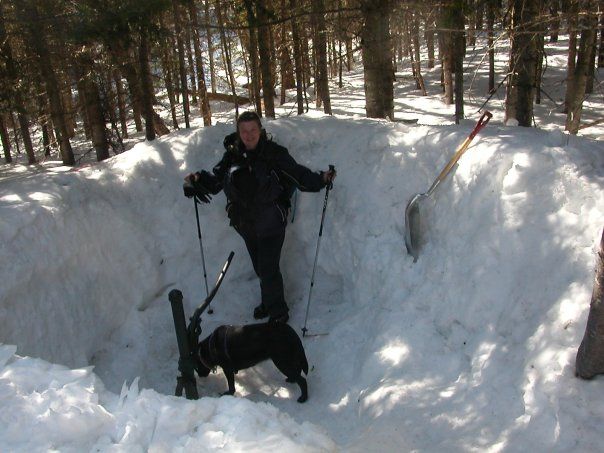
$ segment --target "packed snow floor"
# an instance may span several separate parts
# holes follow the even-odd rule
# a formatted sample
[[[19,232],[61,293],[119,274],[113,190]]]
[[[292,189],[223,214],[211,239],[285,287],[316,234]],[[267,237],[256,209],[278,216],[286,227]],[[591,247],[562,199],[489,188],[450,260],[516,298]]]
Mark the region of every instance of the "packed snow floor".
[[[405,206],[414,193],[425,192],[474,125],[476,117],[455,125],[408,125],[368,119],[341,119],[314,114],[265,122],[266,128],[299,162],[319,171],[334,163],[339,173],[329,198],[308,323],[309,333],[323,334],[303,339],[310,366],[308,403],[297,404],[298,387],[287,383],[270,362],[238,373],[236,397],[217,397],[227,386],[221,371],[197,382],[202,399],[190,401],[174,396],[179,355],[167,293],[174,288],[183,290],[187,315],[205,298],[193,202],[182,195],[182,178],[190,171],[212,167],[222,155],[222,138],[234,128],[229,124],[177,132],[100,163],[74,171],[61,168],[45,174],[8,178],[0,183],[0,251],[3,282],[0,291],[0,392],[0,451],[205,451],[263,451],[278,446],[290,451],[598,451],[601,441],[603,378],[587,382],[574,378],[574,358],[585,328],[593,280],[596,249],[604,222],[604,143],[553,132],[504,126],[494,120],[480,133],[448,179],[420,206],[424,243],[417,263],[406,252],[403,239]],[[202,316],[202,339],[220,324],[249,324],[260,292],[242,241],[227,224],[222,193],[201,208],[204,252],[211,285],[231,249],[235,259],[213,304],[215,314]],[[299,193],[294,223],[289,225],[281,262],[293,328],[302,332],[324,194]]]

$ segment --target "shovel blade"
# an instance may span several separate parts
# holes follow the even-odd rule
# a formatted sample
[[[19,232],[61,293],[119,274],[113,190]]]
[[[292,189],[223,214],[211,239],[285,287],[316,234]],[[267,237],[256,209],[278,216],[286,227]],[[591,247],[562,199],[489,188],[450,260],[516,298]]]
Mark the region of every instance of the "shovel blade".
[[[416,262],[419,256],[419,251],[421,240],[420,213],[419,205],[422,199],[427,196],[424,194],[416,194],[407,205],[405,212],[405,243],[408,254],[414,257],[414,262]]]

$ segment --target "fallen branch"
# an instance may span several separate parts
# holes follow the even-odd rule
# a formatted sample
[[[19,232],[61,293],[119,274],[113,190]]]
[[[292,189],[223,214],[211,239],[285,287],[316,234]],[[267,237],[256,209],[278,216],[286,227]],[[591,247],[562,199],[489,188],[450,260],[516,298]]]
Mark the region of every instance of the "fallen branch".
[[[235,96],[231,94],[216,93],[209,92],[207,95],[209,101],[222,101],[226,102],[235,103]],[[237,104],[240,105],[249,104],[250,102],[249,97],[236,96]]]

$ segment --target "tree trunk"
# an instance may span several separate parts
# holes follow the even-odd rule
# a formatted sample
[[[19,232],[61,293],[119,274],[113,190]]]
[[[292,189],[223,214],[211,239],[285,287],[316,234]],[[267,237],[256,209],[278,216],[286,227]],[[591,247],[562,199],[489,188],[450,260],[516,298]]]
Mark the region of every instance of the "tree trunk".
[[[143,113],[145,121],[145,136],[148,141],[153,141],[156,137],[154,123],[153,98],[153,88],[148,59],[149,50],[148,49],[148,31],[145,24],[143,24],[140,31],[139,64],[139,70],[141,77],[141,93],[142,97]],[[186,97],[186,93],[182,95]]]
[[[569,39],[568,62],[567,69],[566,90],[564,108],[564,113],[568,113],[572,95],[572,87],[574,87],[574,80],[577,52],[577,38],[578,16],[578,0],[569,0],[567,19]]]
[[[464,85],[463,78],[463,70],[458,60],[455,71],[455,90],[454,88],[455,96],[455,123],[458,125],[465,116],[464,109],[463,87]]]
[[[310,59],[311,55],[309,48],[309,43],[310,39],[307,32],[309,28],[308,24],[304,24],[307,26],[299,29],[300,35],[302,62],[303,86],[303,93],[306,111],[310,110],[309,109],[309,105],[307,88],[310,86],[312,67]]]
[[[254,6],[253,0],[244,0],[245,7],[246,7],[249,30],[249,52],[250,68],[252,83],[252,94],[256,107],[256,113],[260,116],[262,116],[262,104],[260,94],[260,83],[259,79],[260,75],[258,56],[257,22],[253,6]]]
[[[304,113],[303,84],[304,86],[303,73],[303,66],[300,36],[299,35],[298,24],[296,20],[292,20],[291,22],[293,46],[296,84],[297,115],[300,115]],[[290,9],[292,10],[296,7],[297,0],[289,0]]]
[[[60,147],[62,159],[64,165],[75,165],[75,159],[69,139],[68,131],[61,102],[60,90],[56,75],[50,59],[50,52],[46,45],[41,26],[42,22],[35,3],[30,3],[29,0],[15,0],[17,11],[19,18],[23,23],[28,24],[28,39],[32,49],[36,53],[38,67],[44,81],[46,91],[50,101],[51,114],[53,122],[57,131]]]
[[[75,130],[77,126],[76,121],[76,112],[73,103],[73,97],[71,91],[71,87],[69,81],[67,76],[63,75],[64,80],[60,80],[59,82],[61,86],[61,96],[65,121],[70,139],[74,138],[76,134]]]
[[[398,26],[394,27],[391,31],[395,31],[396,35],[393,35],[393,40],[395,41],[394,48],[394,59],[397,63],[403,61],[408,52],[405,51],[404,46],[408,43],[404,36],[406,28],[404,25],[406,14],[402,16],[399,22]],[[395,73],[399,70],[395,68]]]
[[[552,43],[558,41],[560,24],[559,7],[559,0],[550,0],[549,5],[549,10],[551,18],[550,33],[550,42]]]
[[[320,97],[323,105],[324,113],[332,115],[328,79],[327,48],[325,13],[325,9],[323,0],[312,0],[312,14],[314,25],[315,34],[314,38],[317,61],[317,78],[315,82],[318,97]]]
[[[96,75],[93,68],[94,63],[93,56],[83,51],[79,59],[80,67],[80,77],[81,85],[83,89],[84,110],[89,121],[92,144],[96,153],[96,158],[99,162],[109,158],[109,139],[105,125],[105,114],[103,104],[101,98],[101,92],[95,76]]]
[[[209,27],[206,27],[206,32],[208,51],[210,70],[211,90],[214,94],[216,91],[216,83],[214,57],[214,51],[213,40],[211,30],[213,30]],[[211,23],[211,19],[209,9],[210,4],[210,0],[205,0],[204,5],[204,10],[206,23]]]
[[[118,126],[119,118],[118,109],[116,103],[117,96],[113,84],[113,69],[108,67],[101,69],[104,73],[102,77],[103,82],[99,87],[100,101],[99,105],[102,113],[108,120],[110,125],[106,130],[106,134],[108,146],[113,150],[115,155],[124,151],[123,140]],[[115,135],[116,140],[113,139]]]
[[[538,55],[535,36],[538,32],[536,21],[538,14],[538,4],[533,0],[513,0],[512,7],[512,21],[510,66],[507,91],[505,120],[516,118],[519,126],[531,127],[532,123],[535,92],[535,81]]]
[[[23,141],[23,145],[25,148],[25,153],[27,156],[27,163],[31,165],[38,163],[38,161],[34,152],[34,147],[31,140],[31,135],[29,131],[29,116],[25,113],[17,113],[17,119],[19,123],[19,129],[21,133],[21,138]]]
[[[317,86],[318,75],[317,54],[317,36],[315,20],[311,14],[310,29],[310,39],[312,42],[311,53],[309,59],[310,66],[309,67],[309,74],[312,74],[313,78],[313,82],[315,86],[315,106],[317,109],[322,107],[322,98],[319,92],[319,88]]]
[[[354,54],[353,41],[352,36],[348,35],[347,36],[345,41],[346,45],[346,51],[347,57],[346,62],[347,66],[347,70],[349,73],[352,69],[354,64]]]
[[[96,153],[97,161],[101,161],[109,157],[109,147],[104,115],[98,86],[90,72],[85,67],[81,82],[82,89],[84,89],[83,96],[85,103],[86,114],[88,118],[91,131],[91,140]]]
[[[354,66],[354,48],[352,40],[352,35],[347,33],[346,36],[345,42],[346,46],[346,69],[348,72],[352,71],[352,67]]]
[[[123,138],[128,138],[127,118],[125,97],[125,93],[123,85],[121,76],[117,70],[113,70],[113,77],[116,88],[117,98],[117,103],[119,115],[121,131]]]
[[[89,119],[87,110],[86,109],[85,88],[83,84],[83,77],[81,74],[76,83],[76,86],[78,94],[78,108],[83,124],[84,132],[86,140],[91,140],[92,132]],[[84,71],[80,71],[80,73]]]
[[[175,90],[173,80],[172,68],[170,62],[169,50],[166,41],[161,46],[161,56],[162,72],[170,106],[172,122],[174,129],[179,129],[176,108],[177,110],[177,102],[175,98]],[[164,26],[160,18],[160,25],[163,29]]]
[[[597,257],[596,270],[594,283],[586,329],[584,336],[577,353],[575,366],[576,368],[576,375],[584,379],[590,379],[599,374],[604,374],[604,230],[603,232],[600,244],[600,250]]]
[[[592,0],[585,0],[585,14],[582,21],[581,34],[580,39],[579,48],[572,86],[567,87],[567,92],[571,93],[569,100],[567,117],[566,122],[566,129],[573,135],[577,134],[579,128],[583,102],[585,95],[590,63],[593,63],[593,58],[595,41],[594,36],[596,32],[597,22],[597,17],[594,11],[594,4]]]
[[[272,89],[273,98],[277,97],[276,96],[276,91],[275,90],[276,86],[277,72],[276,68],[277,60],[277,47],[275,43],[275,39],[274,26],[268,25],[266,27],[268,31],[269,38],[268,42],[269,44],[270,64],[269,66],[271,71]],[[270,18],[275,16],[273,9],[269,11],[267,9],[265,20],[270,22]],[[272,2],[273,0],[269,0]]]
[[[110,43],[110,52],[114,63],[126,80],[128,87],[135,126],[137,132],[141,132],[143,128],[141,117],[142,104],[141,97],[141,90],[139,76],[131,56],[131,49],[127,46],[131,44],[116,39]]]
[[[14,117],[13,112],[9,112],[8,117],[9,118],[11,123],[10,126],[11,127],[13,131],[14,141],[17,152],[18,155],[22,154],[21,153],[18,134],[17,125]]]
[[[236,89],[234,75],[232,66],[230,46],[223,27],[220,30],[221,44],[222,42],[224,60],[225,64],[225,70],[227,73],[229,82],[231,89],[232,94],[236,100],[237,98]],[[219,4],[217,4],[216,9],[219,22],[223,24],[222,17],[222,11]],[[240,116],[239,115],[239,105],[236,101],[235,105],[236,113],[236,117]]]
[[[476,9],[475,0],[466,0],[466,4],[469,11],[470,12],[469,17],[468,26],[467,41],[468,45],[474,47],[476,44]]]
[[[338,44],[338,86],[339,88],[343,88],[343,62],[342,45],[343,41],[339,39]]]
[[[361,32],[363,61],[365,81],[366,111],[368,117],[394,119],[394,104],[393,93],[394,73],[392,65],[391,42],[389,27],[390,17],[390,2],[386,0],[361,0],[361,8],[364,24]]]
[[[401,41],[405,42],[402,46],[403,54],[401,60],[408,58],[410,63],[412,75],[416,83],[416,89],[419,89],[419,83],[417,79],[416,73],[415,56],[414,57],[413,40],[410,22],[410,18],[412,14],[409,10],[400,18],[400,27]]]
[[[414,57],[415,71],[414,71],[417,83],[417,87],[421,90],[423,96],[427,96],[427,93],[423,77],[421,71],[421,55],[420,51],[419,30],[419,19],[417,13],[414,13],[411,20],[413,48],[414,48]]]
[[[599,25],[600,35],[598,50],[598,68],[604,67],[604,0],[600,0],[600,14]]]
[[[328,46],[331,50],[331,60],[329,64],[331,77],[333,78],[337,76],[338,72],[337,63],[338,59],[337,55],[338,53],[336,47],[336,38],[332,35],[328,35]]]
[[[454,56],[453,35],[451,31],[453,25],[449,16],[449,5],[445,4],[441,9],[441,13],[439,19],[441,31],[439,33],[439,45],[442,63],[442,81],[444,98],[443,98],[445,105],[451,105],[454,101],[454,86],[453,82],[454,64]]]
[[[435,24],[431,14],[425,22],[425,26],[424,39],[425,39],[428,53],[428,68],[430,69],[434,68],[435,64],[435,51],[434,32]]]
[[[287,91],[288,90],[296,87],[296,80],[294,74],[294,66],[292,62],[290,46],[288,40],[288,25],[285,21],[280,28],[280,61],[281,71],[280,75],[281,81],[281,94],[280,105],[285,104]],[[287,11],[286,0],[281,0],[280,10],[282,15],[286,15]]]
[[[344,63],[343,59],[344,55],[342,53],[342,46],[345,38],[344,23],[342,17],[342,0],[338,0],[338,10],[337,23],[338,31],[336,34],[338,41],[338,87],[341,88],[343,87],[343,67]]]
[[[177,52],[178,46],[175,32],[170,37],[170,46],[168,50],[169,61],[171,70],[173,77],[172,81],[173,81],[175,101],[177,105],[181,102],[181,96],[182,90],[180,81],[179,68],[179,61]]]
[[[260,63],[260,68],[262,79],[262,92],[263,96],[265,113],[267,117],[275,118],[274,101],[274,90],[271,52],[269,26],[265,25],[268,21],[268,16],[266,0],[256,0],[256,10],[258,38],[258,51]]]
[[[481,0],[479,0],[475,6],[476,6],[475,13],[475,29],[478,33],[482,30],[483,24],[484,15],[485,1]]]
[[[50,125],[51,121],[49,119],[47,98],[43,93],[42,85],[41,81],[37,80],[36,79],[38,91],[36,95],[36,98],[38,110],[38,121],[41,126],[44,151],[44,155],[48,158],[51,154],[51,146],[56,146],[56,142],[52,133],[52,128]]]
[[[22,138],[28,160],[28,164],[33,164],[37,163],[37,159],[36,159],[29,129],[29,121],[27,115],[24,113],[18,113],[18,120]]]
[[[12,163],[11,148],[10,141],[8,133],[4,120],[4,114],[0,113],[0,137],[2,144],[5,163]]]
[[[5,64],[6,75],[9,83],[14,84],[15,87],[12,93],[13,103],[18,112],[18,118],[21,132],[28,159],[28,164],[35,164],[36,160],[31,139],[29,128],[29,121],[22,93],[20,87],[20,78],[13,56],[12,48],[9,41],[6,31],[3,18],[0,11],[0,48]],[[10,145],[6,150],[10,158]]]
[[[536,42],[536,54],[537,56],[535,74],[535,104],[541,104],[541,86],[542,80],[543,62],[545,54],[545,35],[547,31],[544,24],[540,23],[536,27],[538,32],[534,38]],[[543,2],[541,2],[539,14],[540,16],[547,17],[547,11]]]
[[[588,67],[588,76],[585,90],[586,94],[591,94],[593,93],[595,74],[596,62],[598,43],[598,35],[597,28],[593,34],[594,41],[591,50],[591,55],[589,56]],[[597,24],[597,17],[596,19],[593,24]]]
[[[463,76],[463,63],[465,55],[466,44],[465,27],[465,20],[463,12],[463,0],[454,0],[452,3],[452,8],[450,12],[450,17],[452,21],[452,31],[451,44],[453,47],[453,71],[455,75],[454,93],[455,95],[455,121],[458,125],[464,117],[464,106],[463,89],[464,85]]]
[[[281,84],[280,95],[280,100],[279,105],[281,106],[286,103],[288,84],[290,81],[288,78],[288,73],[292,74],[291,73],[291,63],[289,59],[289,55],[287,47],[285,40],[285,26],[283,23],[281,32],[280,49],[280,80]]]
[[[46,157],[50,157],[51,155],[52,142],[51,140],[50,129],[47,124],[43,124],[42,127],[42,136],[44,152],[44,156]]]
[[[207,89],[205,79],[205,74],[203,66],[203,61],[200,41],[199,26],[197,18],[198,14],[197,8],[194,1],[191,0],[188,5],[190,20],[192,25],[194,46],[195,60],[195,66],[197,70],[197,89],[199,98],[198,105],[203,118],[204,126],[210,126],[212,123],[210,106],[207,94]]]
[[[489,66],[489,79],[488,92],[491,94],[495,92],[495,60],[494,37],[495,11],[496,5],[494,0],[489,0],[487,6],[487,28],[488,44]]]
[[[194,104],[198,104],[197,91],[197,80],[195,72],[195,67],[193,59],[193,52],[191,48],[191,23],[184,25],[185,40],[185,49],[188,66],[187,67],[189,73],[191,99]],[[188,4],[191,5],[192,1]]]
[[[177,42],[180,84],[183,107],[185,122],[185,127],[190,129],[190,111],[188,91],[187,78],[185,63],[185,52],[182,34],[182,28],[180,20],[180,16],[179,5],[176,0],[172,0],[172,5],[175,31]]]
[[[465,53],[465,46],[466,40],[464,28],[463,0],[448,0],[443,7],[441,17],[441,28],[444,30],[442,34],[443,62],[443,79],[445,94],[445,104],[450,105],[455,99],[455,119],[457,124],[464,117],[463,90],[463,60]]]

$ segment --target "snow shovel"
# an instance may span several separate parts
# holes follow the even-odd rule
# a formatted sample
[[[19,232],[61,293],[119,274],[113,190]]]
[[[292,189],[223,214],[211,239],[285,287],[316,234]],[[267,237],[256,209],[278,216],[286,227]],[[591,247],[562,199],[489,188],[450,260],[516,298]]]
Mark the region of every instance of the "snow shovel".
[[[454,166],[465,152],[473,139],[487,124],[492,117],[492,115],[489,111],[485,111],[470,134],[461,145],[430,187],[426,193],[419,193],[414,195],[407,205],[405,212],[405,243],[408,253],[413,256],[415,263],[419,257],[420,238],[420,205],[423,200],[431,196],[440,183],[444,180]]]

